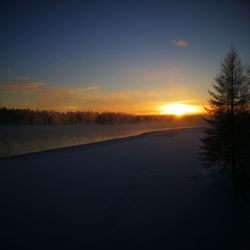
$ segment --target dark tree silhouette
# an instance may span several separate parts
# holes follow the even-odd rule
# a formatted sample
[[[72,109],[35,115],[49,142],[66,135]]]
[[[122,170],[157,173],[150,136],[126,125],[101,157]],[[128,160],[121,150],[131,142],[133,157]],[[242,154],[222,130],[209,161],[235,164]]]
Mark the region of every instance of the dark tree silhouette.
[[[213,85],[213,91],[209,91],[210,96],[209,101],[209,107],[206,109],[209,115],[209,118],[205,119],[209,125],[204,132],[202,151],[202,157],[207,167],[215,166],[225,168],[230,168],[233,176],[236,176],[239,171],[242,170],[242,157],[246,156],[249,146],[249,78],[249,68],[248,70],[242,65],[241,60],[233,47],[225,57],[221,65],[220,73],[215,78]]]

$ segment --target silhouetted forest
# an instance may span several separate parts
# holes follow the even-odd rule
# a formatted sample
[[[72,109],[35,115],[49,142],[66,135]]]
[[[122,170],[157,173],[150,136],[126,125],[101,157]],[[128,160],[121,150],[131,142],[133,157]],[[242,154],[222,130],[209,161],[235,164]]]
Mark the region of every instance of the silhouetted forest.
[[[48,125],[57,124],[99,124],[103,125],[108,124],[133,124],[158,121],[161,122],[167,122],[169,123],[177,121],[180,122],[184,120],[189,120],[189,122],[198,125],[203,122],[200,115],[193,115],[181,117],[176,117],[172,115],[133,115],[125,113],[103,112],[80,111],[72,112],[62,112],[50,111],[42,110],[44,111],[25,109],[8,109],[4,107],[0,109],[0,125],[23,125],[50,124]]]

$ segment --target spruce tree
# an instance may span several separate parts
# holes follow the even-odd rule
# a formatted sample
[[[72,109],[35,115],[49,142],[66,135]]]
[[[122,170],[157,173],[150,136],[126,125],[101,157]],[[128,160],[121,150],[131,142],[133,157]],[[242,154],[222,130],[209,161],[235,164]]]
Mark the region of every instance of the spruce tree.
[[[206,109],[210,118],[204,119],[207,121],[208,125],[204,132],[204,137],[202,138],[203,146],[203,158],[207,167],[216,166],[224,168],[230,168],[235,177],[240,166],[242,149],[246,146],[242,144],[242,139],[246,136],[247,130],[244,125],[244,116],[249,120],[249,77],[247,72],[243,66],[241,60],[236,51],[232,48],[226,56],[221,64],[220,73],[215,77],[213,85],[213,91],[209,91],[210,98],[209,99],[209,107]]]

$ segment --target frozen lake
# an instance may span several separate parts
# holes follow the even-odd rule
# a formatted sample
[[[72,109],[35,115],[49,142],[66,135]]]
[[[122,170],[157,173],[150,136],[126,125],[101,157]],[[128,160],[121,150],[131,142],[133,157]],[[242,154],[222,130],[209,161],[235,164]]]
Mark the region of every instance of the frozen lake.
[[[46,150],[71,146],[95,142],[111,139],[125,137],[140,134],[144,132],[163,130],[176,127],[176,124],[172,124],[164,122],[148,122],[148,123],[117,125],[101,125],[95,124],[87,125],[83,124],[71,125],[18,125],[0,126],[0,157],[15,155]]]

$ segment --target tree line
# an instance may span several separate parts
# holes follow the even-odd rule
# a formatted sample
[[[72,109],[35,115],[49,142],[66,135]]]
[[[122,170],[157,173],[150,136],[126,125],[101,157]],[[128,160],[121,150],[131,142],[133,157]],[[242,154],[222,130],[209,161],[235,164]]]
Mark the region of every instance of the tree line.
[[[201,116],[195,115],[177,119],[174,115],[134,115],[125,113],[109,112],[99,112],[85,111],[65,112],[61,112],[44,110],[18,109],[9,109],[3,106],[0,110],[0,125],[27,125],[46,124],[50,125],[57,124],[99,124],[103,125],[108,124],[135,124],[149,122],[164,122],[169,123],[178,122],[180,123],[186,120],[193,124],[200,124],[202,121]]]

